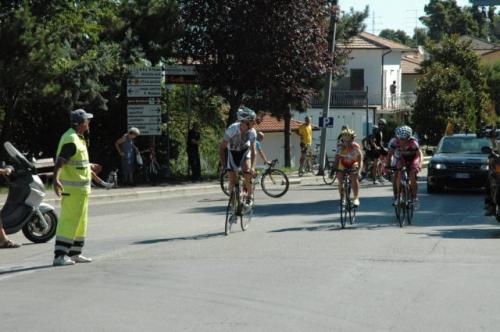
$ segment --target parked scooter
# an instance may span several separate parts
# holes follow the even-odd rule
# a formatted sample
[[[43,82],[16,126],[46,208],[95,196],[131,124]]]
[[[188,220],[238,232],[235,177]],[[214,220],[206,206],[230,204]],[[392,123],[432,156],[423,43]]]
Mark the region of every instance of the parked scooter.
[[[9,190],[7,199],[1,211],[1,216],[4,229],[7,234],[12,234],[22,230],[23,234],[31,241],[37,243],[43,243],[52,239],[56,232],[58,219],[53,206],[42,202],[45,196],[45,188],[43,183],[40,178],[36,173],[36,169],[34,165],[26,159],[24,155],[20,152],[9,142],[5,142],[4,147],[11,159],[13,163],[14,172],[8,177],[9,181]]]

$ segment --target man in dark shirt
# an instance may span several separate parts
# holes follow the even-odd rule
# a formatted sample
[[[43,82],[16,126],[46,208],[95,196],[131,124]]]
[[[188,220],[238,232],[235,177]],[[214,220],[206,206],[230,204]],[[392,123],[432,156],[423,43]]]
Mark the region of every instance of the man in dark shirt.
[[[187,146],[187,151],[188,157],[189,167],[191,171],[191,177],[192,181],[201,181],[201,167],[199,153],[200,136],[198,123],[194,122],[191,128],[188,133]]]

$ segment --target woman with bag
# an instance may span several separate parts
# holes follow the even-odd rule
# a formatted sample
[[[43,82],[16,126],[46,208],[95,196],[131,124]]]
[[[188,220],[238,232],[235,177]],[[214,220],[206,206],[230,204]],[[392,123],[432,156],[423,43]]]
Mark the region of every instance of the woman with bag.
[[[137,138],[140,134],[140,130],[134,127],[131,127],[128,132],[118,139],[115,143],[115,147],[119,154],[121,158],[121,162],[123,181],[123,185],[135,185],[133,176],[134,174],[136,164],[142,163],[142,159],[140,153],[138,149],[134,143],[135,138]]]

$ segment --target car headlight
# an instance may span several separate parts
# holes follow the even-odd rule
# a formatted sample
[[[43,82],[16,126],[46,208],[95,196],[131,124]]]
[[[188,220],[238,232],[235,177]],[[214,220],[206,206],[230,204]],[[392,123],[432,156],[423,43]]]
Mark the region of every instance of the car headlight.
[[[489,165],[487,164],[483,164],[482,166],[481,164],[480,170],[484,171],[488,171],[489,169]]]
[[[447,169],[447,166],[443,163],[433,163],[432,166],[432,168],[438,170],[442,170]]]

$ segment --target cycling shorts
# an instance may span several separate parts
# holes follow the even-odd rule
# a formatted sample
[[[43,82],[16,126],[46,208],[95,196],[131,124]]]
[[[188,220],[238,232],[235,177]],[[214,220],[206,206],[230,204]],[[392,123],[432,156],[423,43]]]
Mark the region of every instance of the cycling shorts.
[[[309,150],[310,152],[311,144],[300,143],[301,153],[304,154],[308,153]]]
[[[229,150],[229,152],[227,156],[227,164],[226,168],[230,171],[238,171],[242,166],[245,161],[250,159],[250,152],[249,148],[244,150],[239,151],[233,150]]]

